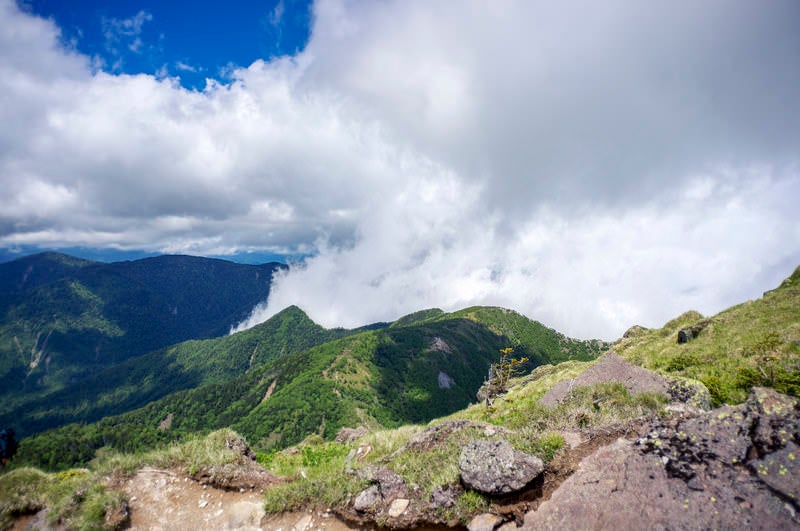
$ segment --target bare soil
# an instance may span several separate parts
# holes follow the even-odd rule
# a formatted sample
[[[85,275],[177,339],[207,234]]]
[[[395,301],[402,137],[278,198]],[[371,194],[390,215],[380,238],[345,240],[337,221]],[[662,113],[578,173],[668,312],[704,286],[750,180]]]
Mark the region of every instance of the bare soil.
[[[173,471],[145,468],[118,486],[128,500],[130,519],[129,529],[137,531],[186,530],[233,530],[248,531],[263,530],[304,531],[317,530],[344,531],[355,529],[339,521],[331,513],[289,513],[267,517],[263,510],[263,489],[224,490],[200,483]]]

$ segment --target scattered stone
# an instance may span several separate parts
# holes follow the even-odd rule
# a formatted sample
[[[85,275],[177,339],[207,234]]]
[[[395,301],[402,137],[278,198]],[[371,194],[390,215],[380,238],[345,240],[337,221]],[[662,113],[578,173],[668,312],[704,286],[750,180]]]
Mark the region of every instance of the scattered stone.
[[[371,485],[356,496],[353,507],[357,512],[364,512],[376,509],[383,500],[378,485]]]
[[[460,486],[450,486],[446,485],[444,486],[439,486],[435,488],[431,496],[430,506],[432,509],[449,508],[454,506],[463,490]]]
[[[357,428],[350,428],[344,427],[340,429],[337,433],[335,440],[336,442],[345,444],[349,443],[354,442],[364,436],[368,433],[368,429],[364,426],[360,426]]]
[[[410,504],[410,500],[406,498],[398,498],[393,500],[387,512],[388,516],[391,517],[396,518],[402,515],[406,510]]]
[[[206,500],[200,500],[198,503],[198,507],[203,508],[204,508],[208,505],[208,501]]]
[[[596,362],[593,366],[586,370],[576,378],[559,382],[539,400],[540,404],[549,407],[554,407],[569,396],[570,391],[575,387],[593,385],[600,383],[616,381],[622,383],[632,395],[644,392],[654,392],[668,394],[669,386],[667,379],[651,371],[632,365],[610,350]]]
[[[474,517],[467,526],[468,531],[492,531],[504,520],[500,517],[490,513],[484,513]]]
[[[459,457],[459,466],[462,482],[469,488],[490,495],[498,495],[509,494],[521,490],[542,473],[544,466],[542,460],[537,457],[515,450],[506,440],[487,441],[483,440],[474,440],[463,447]]]
[[[383,509],[386,503],[390,503],[398,499],[407,497],[408,494],[404,479],[386,467],[381,467],[370,465],[358,471],[360,477],[367,480],[372,484],[357,495],[354,501],[353,508],[360,513],[369,512],[377,512]]]
[[[404,480],[397,474],[384,466],[378,466],[370,465],[360,470],[358,475],[371,483],[377,484],[381,496],[385,501],[390,501],[398,497],[406,497],[408,493]]]

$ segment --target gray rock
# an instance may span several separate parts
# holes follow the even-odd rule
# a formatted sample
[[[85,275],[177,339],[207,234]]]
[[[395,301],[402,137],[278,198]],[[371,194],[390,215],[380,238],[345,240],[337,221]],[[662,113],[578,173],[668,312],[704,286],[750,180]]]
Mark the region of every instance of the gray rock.
[[[761,459],[750,462],[748,466],[757,474],[759,479],[773,489],[796,502],[800,502],[800,446],[789,441],[785,447],[768,455]]]
[[[380,491],[377,485],[371,485],[371,486],[362,491],[356,496],[353,507],[357,512],[365,512],[374,509],[380,505],[383,501]]]
[[[359,471],[359,476],[372,483],[377,485],[380,494],[384,500],[389,501],[395,498],[402,497],[407,497],[408,493],[404,480],[397,474],[384,466],[374,466],[370,465]]]
[[[500,517],[490,513],[486,513],[475,516],[466,527],[470,531],[492,531],[504,520]]]
[[[376,511],[382,510],[386,504],[401,498],[407,498],[408,492],[404,480],[400,476],[384,466],[379,467],[371,465],[358,471],[360,477],[373,484],[359,493],[354,501],[354,509],[359,512]]]
[[[508,441],[500,440],[490,441],[476,440],[469,443],[463,447],[459,457],[459,468],[462,481],[467,487],[486,494],[493,495],[509,494],[521,490],[535,479],[543,471],[544,467],[542,460],[537,457],[515,450]]]
[[[435,488],[431,496],[430,507],[433,509],[447,508],[452,507],[455,505],[458,498],[463,491],[459,486],[440,486]]]

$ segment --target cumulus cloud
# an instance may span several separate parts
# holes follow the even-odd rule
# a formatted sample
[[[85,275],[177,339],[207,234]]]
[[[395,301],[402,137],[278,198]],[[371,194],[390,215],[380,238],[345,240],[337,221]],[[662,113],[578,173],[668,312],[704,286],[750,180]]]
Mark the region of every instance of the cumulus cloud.
[[[627,2],[469,2],[462,4],[399,0],[376,3],[322,0],[315,4],[311,38],[303,53],[232,69],[229,80],[209,80],[204,91],[186,90],[170,77],[95,72],[89,59],[62,48],[55,24],[20,12],[12,0],[0,0],[0,95],[7,104],[0,108],[0,245],[100,246],[198,254],[223,254],[259,250],[313,255],[278,279],[271,298],[243,327],[252,325],[291,303],[300,305],[322,324],[354,326],[433,306],[454,309],[475,303],[508,306],[575,336],[613,338],[634,322],[653,327],[689,308],[711,313],[773,286],[800,261],[800,164],[796,150],[800,142],[800,35],[794,27],[800,8],[790,0],[764,6],[742,1],[674,2],[658,6]],[[147,18],[121,25],[116,34],[135,40]]]

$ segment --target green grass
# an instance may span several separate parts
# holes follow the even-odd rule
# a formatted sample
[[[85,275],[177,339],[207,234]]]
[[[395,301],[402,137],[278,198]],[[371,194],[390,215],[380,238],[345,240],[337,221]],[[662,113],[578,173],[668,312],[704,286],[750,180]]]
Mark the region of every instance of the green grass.
[[[163,448],[142,453],[119,453],[108,450],[101,450],[90,464],[91,468],[99,474],[118,476],[130,476],[144,466],[166,469],[178,470],[189,476],[196,474],[199,470],[239,462],[241,454],[231,448],[232,444],[240,440],[242,436],[229,429],[223,429],[211,433],[204,437],[196,437],[182,443],[173,443]]]
[[[52,526],[62,526],[68,529],[113,529],[114,525],[106,518],[116,512],[124,501],[118,492],[106,488],[95,474],[86,469],[75,469],[54,474],[46,474],[33,468],[19,468],[0,476],[0,529],[10,528],[16,516],[33,513],[44,508],[48,508],[47,523]]]
[[[709,323],[696,338],[685,344],[677,344],[678,331],[704,320],[698,312],[688,312],[657,329],[644,331],[633,337],[620,340],[614,347],[618,354],[633,363],[666,375],[677,375],[701,381],[710,391],[713,405],[742,403],[752,386],[767,386],[790,395],[800,397],[800,267],[793,275],[778,288],[767,293],[760,299],[739,304],[708,319]]]
[[[300,446],[298,452],[276,452],[268,459],[267,468],[277,475],[291,478],[292,482],[275,486],[265,492],[265,508],[267,512],[297,511],[309,507],[329,508],[344,507],[352,497],[366,487],[366,482],[354,475],[345,473],[345,463],[350,447],[336,442],[324,442],[319,439],[312,439]]]

